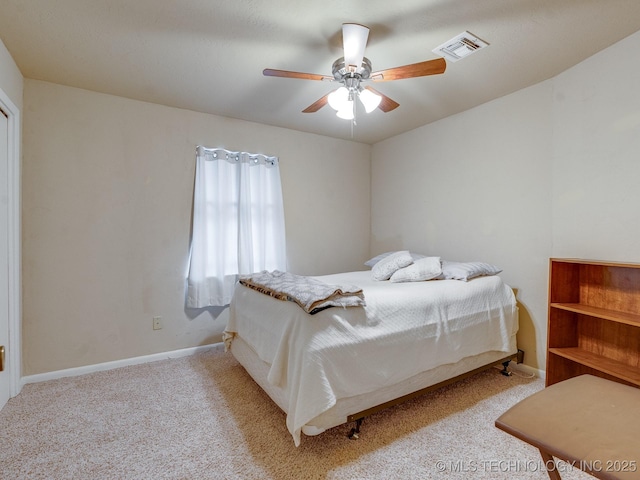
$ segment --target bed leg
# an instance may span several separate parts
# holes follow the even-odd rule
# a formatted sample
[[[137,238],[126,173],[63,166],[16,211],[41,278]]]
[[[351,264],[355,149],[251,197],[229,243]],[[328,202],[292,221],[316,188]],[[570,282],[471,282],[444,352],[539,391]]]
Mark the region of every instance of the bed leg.
[[[360,418],[356,420],[356,426],[350,430],[350,433],[348,434],[348,438],[352,440],[356,440],[359,438],[360,428],[361,424],[362,426],[363,418]]]
[[[501,371],[502,374],[506,376],[511,376],[512,374],[512,372],[508,370],[508,366],[510,362],[510,360],[509,360],[502,363],[503,367],[503,368]]]

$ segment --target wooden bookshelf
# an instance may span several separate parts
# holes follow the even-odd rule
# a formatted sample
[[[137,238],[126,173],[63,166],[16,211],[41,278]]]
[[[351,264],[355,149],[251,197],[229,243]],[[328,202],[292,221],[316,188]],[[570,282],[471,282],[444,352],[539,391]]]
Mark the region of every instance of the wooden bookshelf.
[[[588,373],[638,387],[640,387],[640,264],[572,259],[559,259],[551,258],[550,263],[548,332],[546,384],[551,385],[574,376]]]

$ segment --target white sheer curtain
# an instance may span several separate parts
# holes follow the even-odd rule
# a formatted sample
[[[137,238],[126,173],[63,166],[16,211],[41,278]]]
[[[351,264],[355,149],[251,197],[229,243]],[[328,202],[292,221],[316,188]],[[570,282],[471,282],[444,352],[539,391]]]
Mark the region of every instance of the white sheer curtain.
[[[199,146],[197,150],[190,262],[187,283],[187,307],[196,308],[229,305],[238,275],[268,270],[286,270],[286,255],[284,214],[278,158],[243,152],[233,152],[218,148],[212,149]]]

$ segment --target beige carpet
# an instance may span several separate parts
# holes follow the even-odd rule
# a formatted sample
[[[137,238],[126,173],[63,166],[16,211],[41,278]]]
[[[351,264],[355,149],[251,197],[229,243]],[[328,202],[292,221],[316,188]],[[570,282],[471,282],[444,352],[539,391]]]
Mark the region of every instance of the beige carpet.
[[[192,356],[29,385],[0,412],[0,478],[5,479],[345,479],[422,479],[441,478],[464,479],[546,479],[537,450],[495,428],[493,421],[512,404],[544,387],[542,381],[502,376],[496,368],[366,419],[359,441],[345,438],[351,425],[337,427],[315,437],[302,437],[302,445],[297,449],[285,426],[285,414],[264,394],[229,353],[212,351]],[[593,478],[564,465],[563,480]]]

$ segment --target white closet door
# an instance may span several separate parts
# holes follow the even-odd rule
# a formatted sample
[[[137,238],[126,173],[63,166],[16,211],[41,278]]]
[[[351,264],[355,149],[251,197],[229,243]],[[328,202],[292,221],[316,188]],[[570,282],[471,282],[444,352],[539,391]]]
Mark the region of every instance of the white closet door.
[[[0,349],[4,348],[4,369],[0,373],[0,409],[5,405],[10,396],[10,380],[7,363],[9,356],[7,350],[9,339],[9,268],[8,263],[9,257],[8,243],[9,229],[8,166],[8,119],[0,109]]]

